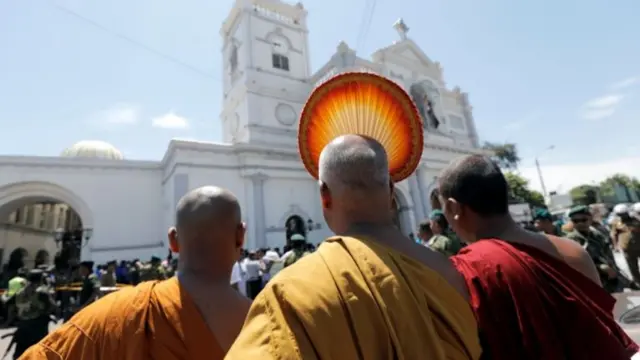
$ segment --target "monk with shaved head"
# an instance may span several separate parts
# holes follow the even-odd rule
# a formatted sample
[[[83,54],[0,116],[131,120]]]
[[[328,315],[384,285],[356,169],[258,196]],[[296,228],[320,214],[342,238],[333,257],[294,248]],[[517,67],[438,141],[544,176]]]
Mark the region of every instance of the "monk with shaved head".
[[[21,359],[53,359],[130,360],[153,359],[159,360],[198,359],[222,359],[240,331],[251,302],[231,287],[230,278],[232,268],[243,246],[245,226],[241,219],[241,211],[237,199],[228,191],[217,187],[209,186],[192,190],[179,201],[176,211],[175,226],[168,231],[171,250],[180,254],[178,275],[170,280],[145,282],[135,287],[120,290],[97,301],[76,314],[72,319],[26,352]]]
[[[580,244],[571,240],[527,231],[511,218],[508,207],[509,189],[507,182],[499,167],[488,157],[474,155],[460,158],[448,166],[439,177],[439,196],[445,216],[457,235],[470,244],[451,260],[465,278],[471,297],[471,303],[478,321],[483,347],[483,358],[499,360],[532,360],[597,359],[618,360],[629,359],[639,350],[614,320],[612,314],[615,301],[601,286],[599,275],[590,257]]]
[[[320,198],[326,222],[337,236],[328,239],[313,253],[304,257],[275,276],[254,301],[242,331],[227,355],[227,359],[237,360],[254,359],[456,359],[479,359],[480,353],[476,323],[470,308],[463,278],[457,273],[446,257],[414,242],[400,232],[393,224],[392,213],[393,184],[390,179],[387,155],[381,144],[365,136],[347,135],[335,139],[325,147],[320,156],[319,167]]]

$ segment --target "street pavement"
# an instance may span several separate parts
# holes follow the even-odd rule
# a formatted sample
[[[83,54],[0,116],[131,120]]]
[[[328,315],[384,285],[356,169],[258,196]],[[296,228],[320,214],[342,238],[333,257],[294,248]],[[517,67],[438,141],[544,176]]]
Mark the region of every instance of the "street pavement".
[[[616,263],[621,271],[630,279],[632,278],[628,268],[627,263],[622,253],[623,252],[614,252],[614,256]]]
[[[0,356],[4,355],[4,353],[9,345],[11,341],[10,337],[4,339],[0,339]],[[7,329],[0,329],[0,336],[13,332],[16,328],[9,328]],[[56,329],[56,328],[60,326],[60,324],[50,324],[50,331],[52,331]],[[13,351],[10,351],[6,357],[5,359],[13,359]]]

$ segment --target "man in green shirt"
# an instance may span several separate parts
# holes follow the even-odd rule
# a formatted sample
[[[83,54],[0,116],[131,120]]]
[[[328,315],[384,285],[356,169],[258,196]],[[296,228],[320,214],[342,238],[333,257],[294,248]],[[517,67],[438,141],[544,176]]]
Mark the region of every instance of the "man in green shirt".
[[[541,233],[550,235],[554,235],[560,237],[564,237],[565,233],[554,223],[553,218],[550,212],[546,209],[537,209],[534,213],[533,219],[535,228]]]
[[[583,205],[574,207],[569,211],[568,215],[573,225],[573,231],[567,233],[565,237],[573,240],[582,245],[590,256],[599,272],[603,287],[610,293],[616,292],[620,286],[619,273],[612,253],[610,249],[605,235],[591,226],[592,216],[588,207]]]
[[[449,225],[442,211],[440,210],[433,210],[430,215],[430,225],[433,235],[427,245],[432,249],[448,256],[452,256],[458,253],[462,247],[462,244],[456,235],[450,230]]]

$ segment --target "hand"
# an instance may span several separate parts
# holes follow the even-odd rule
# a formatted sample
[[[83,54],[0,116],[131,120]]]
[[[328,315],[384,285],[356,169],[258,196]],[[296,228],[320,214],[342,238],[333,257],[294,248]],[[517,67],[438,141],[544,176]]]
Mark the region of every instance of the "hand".
[[[613,268],[607,265],[605,265],[604,269],[607,274],[610,280],[611,279],[615,279],[617,276],[617,271]]]

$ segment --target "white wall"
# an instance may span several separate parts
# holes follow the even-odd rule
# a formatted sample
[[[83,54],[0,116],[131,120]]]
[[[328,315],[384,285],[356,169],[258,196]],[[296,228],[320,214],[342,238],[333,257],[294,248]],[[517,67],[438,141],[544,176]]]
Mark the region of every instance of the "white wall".
[[[23,184],[44,182],[54,184],[65,189],[86,204],[93,220],[93,233],[89,245],[83,248],[83,258],[102,257],[101,253],[114,248],[157,243],[164,238],[162,223],[162,173],[157,163],[92,159],[26,157],[18,159],[8,157],[0,160],[0,192],[11,188],[2,188],[11,184]],[[67,199],[51,199],[65,203]],[[84,227],[89,226],[83,218]],[[82,216],[80,209],[74,209]],[[1,199],[4,193],[0,193]]]

